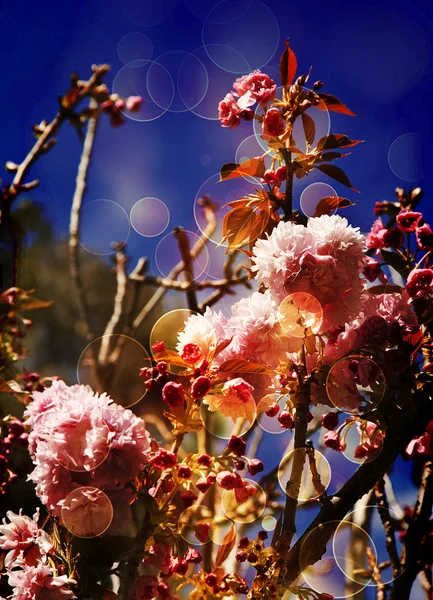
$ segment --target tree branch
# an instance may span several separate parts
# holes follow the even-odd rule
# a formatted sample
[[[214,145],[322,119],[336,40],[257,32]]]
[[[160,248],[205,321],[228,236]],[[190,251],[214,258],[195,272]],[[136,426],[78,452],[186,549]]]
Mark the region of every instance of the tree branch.
[[[80,315],[86,330],[86,339],[90,342],[94,337],[90,327],[90,312],[87,304],[86,295],[80,271],[79,252],[80,220],[80,213],[86,188],[87,176],[91,158],[98,122],[97,105],[95,100],[91,99],[89,106],[95,110],[94,115],[89,120],[76,180],[76,185],[71,208],[69,232],[69,263],[70,273],[77,291]]]

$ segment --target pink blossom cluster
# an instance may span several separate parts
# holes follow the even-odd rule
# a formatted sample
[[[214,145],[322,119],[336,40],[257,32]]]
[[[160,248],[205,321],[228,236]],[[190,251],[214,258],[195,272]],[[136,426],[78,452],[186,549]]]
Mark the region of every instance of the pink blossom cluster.
[[[62,381],[54,381],[51,387],[42,392],[33,392],[33,402],[26,408],[27,423],[32,429],[29,438],[29,448],[35,467],[29,478],[36,484],[36,492],[44,504],[56,515],[60,515],[63,502],[70,492],[82,486],[92,486],[104,491],[113,502],[122,494],[125,484],[135,478],[146,464],[150,442],[143,420],[135,416],[131,411],[113,403],[106,394],[96,395],[88,386],[76,385],[69,387]]]
[[[286,296],[295,292],[305,292],[311,294],[321,305],[323,312],[323,332],[338,328],[357,316],[363,305],[365,282],[360,278],[366,262],[364,253],[365,247],[365,239],[358,229],[350,226],[344,217],[324,215],[317,218],[310,218],[307,227],[282,220],[266,239],[259,239],[253,249],[253,269],[259,282],[263,283],[276,303],[282,302]]]
[[[50,536],[38,526],[39,512],[37,511],[32,519],[24,515],[7,511],[8,524],[4,518],[0,530],[0,549],[7,552],[3,563],[7,570],[9,584],[13,589],[11,600],[30,600],[34,598],[49,598],[55,600],[61,600],[67,598],[76,598],[70,586],[76,584],[76,581],[64,575],[56,575],[47,557],[55,553]]]
[[[277,87],[276,83],[267,75],[258,70],[256,70],[248,75],[238,78],[233,84],[234,91],[227,94],[223,100],[219,103],[218,112],[219,119],[223,127],[235,128],[239,125],[242,119],[249,121],[255,117],[251,106],[257,103],[264,108],[274,98]],[[278,109],[272,108],[265,114],[264,121],[264,133],[271,135],[271,130],[277,135],[281,135],[285,127],[283,119]],[[276,129],[278,126],[283,129],[277,133]]]

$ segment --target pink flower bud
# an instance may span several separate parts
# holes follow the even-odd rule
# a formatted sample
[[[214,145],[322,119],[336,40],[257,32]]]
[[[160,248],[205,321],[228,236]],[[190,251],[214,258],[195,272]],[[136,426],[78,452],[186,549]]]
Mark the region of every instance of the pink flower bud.
[[[275,171],[275,175],[278,181],[282,182],[286,181],[287,169],[287,167],[285,166],[281,166]]]
[[[142,104],[142,98],[139,96],[131,96],[127,98],[126,103],[126,107],[129,111],[134,112],[138,111],[140,108]]]
[[[426,223],[416,229],[416,233],[417,243],[420,248],[424,250],[433,250],[433,232],[430,226]]]
[[[330,431],[324,435],[324,442],[325,446],[336,451],[340,451],[344,450],[345,446],[342,443],[340,437],[338,433],[334,431]]]
[[[417,299],[425,296],[431,291],[433,284],[433,269],[413,269],[407,279],[406,289],[410,296]]]
[[[277,108],[270,108],[265,114],[263,118],[262,126],[262,130],[263,136],[274,138],[279,136],[283,134],[285,130],[285,123],[281,113]]]
[[[194,533],[198,540],[203,543],[206,543],[209,538],[210,528],[211,530],[211,524],[209,523],[200,523],[196,525],[194,529]]]
[[[185,559],[181,558],[182,557],[178,557],[172,560],[171,569],[172,572],[181,575],[185,575],[188,569],[188,564]]]
[[[396,216],[396,221],[399,228],[404,232],[410,233],[415,232],[417,227],[419,223],[422,218],[422,213],[416,212],[409,210],[403,210]]]
[[[241,118],[246,121],[250,121],[254,119],[254,112],[251,108],[247,108],[243,110],[242,110],[240,114]]]

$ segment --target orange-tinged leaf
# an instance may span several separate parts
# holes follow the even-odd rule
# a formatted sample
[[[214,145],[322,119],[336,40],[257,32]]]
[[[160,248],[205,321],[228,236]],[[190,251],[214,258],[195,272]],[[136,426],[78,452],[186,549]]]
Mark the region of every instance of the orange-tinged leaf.
[[[216,568],[220,567],[223,562],[227,559],[230,553],[233,549],[236,543],[236,533],[235,528],[233,523],[231,527],[224,537],[221,545],[218,550],[215,560],[215,566]]]
[[[313,144],[315,136],[315,124],[313,119],[309,115],[304,112],[301,117],[305,136],[308,147],[311,147]]]
[[[19,385],[16,381],[12,380],[8,382],[4,380],[4,379],[0,377],[0,393],[9,393],[13,395],[19,402],[27,405],[29,402],[30,394],[27,392],[22,390]]]
[[[353,206],[357,203],[353,203],[346,198],[335,196],[328,196],[321,199],[317,205],[315,212],[313,216],[316,217],[327,214],[331,214],[339,208],[344,208]]]
[[[337,98],[331,95],[323,93],[318,94],[322,101],[316,106],[322,110],[328,110],[339,113],[344,114],[351,116],[356,116],[356,114],[354,113]]]
[[[245,360],[241,359],[231,359],[226,361],[220,366],[219,371],[224,372],[246,373],[269,374],[274,374],[274,371],[269,369],[262,365]]]
[[[321,164],[316,166],[316,168],[330,177],[342,184],[357,192],[360,191],[352,186],[349,179],[343,170],[338,167],[334,165],[328,164]]]
[[[151,360],[155,360],[157,362],[167,362],[168,364],[185,367],[189,367],[188,363],[187,363],[174,351],[166,349],[160,352],[154,354]]]
[[[296,73],[297,67],[297,59],[295,54],[289,45],[289,41],[286,40],[285,48],[281,56],[280,61],[280,72],[281,84],[286,87],[290,86],[293,82]]]
[[[365,140],[352,140],[347,136],[343,134],[329,134],[319,139],[316,147],[318,151],[329,150],[339,148],[345,148],[352,147],[358,144],[363,142]]]
[[[266,170],[265,164],[263,156],[246,159],[242,164],[232,163],[228,163],[222,166],[220,173],[220,177],[219,182],[233,178],[249,176],[260,178],[262,178]]]
[[[220,341],[217,346],[214,353],[214,357],[218,356],[219,354],[229,346],[233,339],[233,335],[231,338]]]

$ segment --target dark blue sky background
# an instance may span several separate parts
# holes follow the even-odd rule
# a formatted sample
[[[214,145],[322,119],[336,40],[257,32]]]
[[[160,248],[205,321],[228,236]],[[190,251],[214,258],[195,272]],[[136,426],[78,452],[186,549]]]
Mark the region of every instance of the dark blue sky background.
[[[83,222],[85,235],[107,243],[107,237],[123,239],[131,208],[141,197],[157,197],[165,203],[171,215],[167,233],[178,224],[196,233],[193,211],[196,194],[210,192],[222,204],[246,183],[223,183],[215,190],[215,177],[206,185],[202,185],[218,172],[222,164],[234,160],[240,142],[253,133],[251,123],[244,123],[234,131],[223,129],[215,119],[218,101],[228,92],[235,77],[258,67],[274,76],[286,36],[298,57],[299,73],[305,73],[313,66],[311,82],[324,80],[324,91],[336,95],[360,116],[355,119],[331,113],[331,131],[364,140],[344,162],[344,167],[359,195],[323,176],[313,175],[295,184],[295,208],[306,185],[321,180],[359,204],[343,214],[366,232],[373,219],[372,209],[375,202],[393,198],[394,188],[421,185],[426,192],[422,207],[425,217],[433,219],[430,161],[433,153],[431,108],[432,104],[432,36],[433,4],[426,0],[354,0],[344,3],[335,0],[298,2],[279,0],[243,0],[224,2],[216,9],[217,0],[98,0],[67,2],[2,0],[0,15],[0,70],[1,74],[0,127],[0,163],[22,160],[33,143],[31,126],[56,114],[58,94],[66,92],[71,72],[76,70],[83,79],[89,76],[91,64],[106,62],[112,66],[107,81],[111,87],[125,60],[140,59],[144,68],[130,72],[138,93],[149,94],[164,108],[172,77],[191,106],[204,99],[189,112],[177,94],[168,111],[153,107],[161,116],[149,122],[129,121],[115,131],[104,118],[99,129],[85,203],[106,198],[122,206],[126,212],[94,215],[92,223]],[[67,125],[61,130],[56,148],[35,165],[30,177],[42,181],[31,197],[44,205],[60,236],[66,234],[80,148],[76,132]],[[133,256],[150,255],[161,237],[145,238],[131,229],[127,248]],[[406,470],[397,469],[395,483],[407,501],[413,493]],[[172,50],[193,53],[176,72],[175,54],[159,57]],[[209,43],[208,52],[226,71],[214,64],[201,47]],[[254,139],[246,147],[258,149]],[[221,55],[224,45],[233,50]],[[159,64],[145,63],[150,58]],[[152,66],[152,76],[145,79]]]
[[[67,89],[70,73],[75,70],[84,78],[88,78],[90,64],[106,62],[112,66],[107,81],[111,85],[125,60],[142,59],[142,69],[130,70],[136,91],[149,94],[165,109],[171,81],[179,85],[189,107],[206,94],[194,112],[187,111],[177,94],[169,110],[151,122],[128,121],[124,126],[114,131],[105,118],[100,128],[85,202],[108,198],[124,207],[127,214],[138,199],[148,196],[160,198],[168,207],[171,218],[166,234],[177,224],[197,232],[193,216],[194,199],[206,180],[217,173],[222,163],[234,160],[240,142],[253,133],[251,123],[243,123],[237,130],[222,129],[217,121],[195,115],[216,116],[217,103],[229,89],[233,80],[249,67],[259,67],[273,76],[286,36],[298,55],[299,71],[304,73],[313,65],[312,82],[321,78],[325,83],[324,91],[335,94],[360,116],[355,118],[330,113],[332,132],[346,133],[354,139],[366,139],[343,164],[359,195],[335,183],[337,192],[359,202],[357,207],[345,213],[352,222],[366,230],[371,222],[373,202],[393,198],[394,187],[421,184],[427,193],[423,211],[431,211],[429,199],[433,185],[429,177],[429,158],[431,154],[432,43],[431,29],[433,8],[430,2],[383,1],[319,2],[286,2],[279,0],[224,2],[216,9],[216,0],[129,0],[56,3],[4,0],[1,14],[0,65],[2,76],[0,165],[7,160],[21,161],[32,143],[31,125],[55,116],[58,95]],[[80,146],[76,132],[67,124],[60,133],[57,148],[35,165],[31,175],[42,182],[32,197],[45,205],[59,233],[66,232]],[[119,213],[119,220],[110,216],[111,226],[88,224],[93,236],[124,236],[126,216]],[[144,238],[131,229],[128,249],[133,255],[150,254],[159,238]],[[178,76],[173,54],[157,59],[169,51],[195,52],[205,41],[212,56],[225,71],[214,64],[202,48],[184,62]],[[304,188],[315,180],[334,185],[325,175],[303,178],[295,187],[295,207]],[[228,194],[236,194],[237,183],[224,183],[218,188],[222,205]],[[221,59],[223,45],[236,49]],[[150,56],[160,64],[145,63]],[[258,145],[251,139],[252,152]]]

